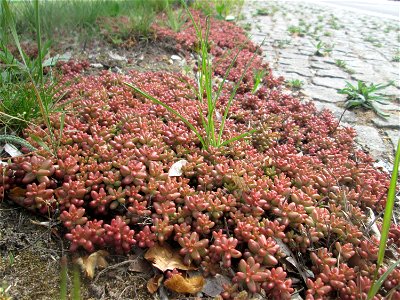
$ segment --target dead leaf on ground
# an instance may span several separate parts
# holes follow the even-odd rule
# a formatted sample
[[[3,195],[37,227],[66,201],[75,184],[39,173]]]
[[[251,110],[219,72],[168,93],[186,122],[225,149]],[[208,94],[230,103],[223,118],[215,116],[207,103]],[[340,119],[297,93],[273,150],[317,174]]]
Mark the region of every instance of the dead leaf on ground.
[[[150,293],[153,294],[158,290],[161,284],[164,277],[162,274],[158,274],[151,278],[147,283],[147,288]]]
[[[225,284],[229,284],[231,281],[229,278],[223,275],[219,274],[215,276],[211,277],[207,277],[205,280],[205,284],[201,292],[211,297],[216,297],[224,291],[223,285]]]
[[[26,196],[26,189],[25,189],[18,187],[14,187],[16,188],[12,188],[9,193],[8,196],[10,199],[18,203],[22,203]]]
[[[128,270],[132,272],[145,273],[150,273],[150,272],[152,269],[152,267],[150,263],[141,256],[135,255],[130,255],[129,258],[130,261],[133,261],[129,264],[128,269]]]
[[[93,279],[96,267],[102,268],[106,268],[108,265],[107,261],[105,259],[106,256],[108,256],[108,252],[103,250],[99,250],[99,251],[93,253],[88,256],[76,258],[74,262],[80,266],[82,270],[88,278]]]
[[[205,282],[204,278],[201,276],[197,276],[189,278],[184,278],[182,275],[178,274],[174,274],[174,275],[165,281],[164,284],[166,287],[172,291],[179,293],[186,293],[195,294],[199,292],[203,289]]]
[[[174,251],[166,244],[162,246],[156,245],[148,250],[144,256],[145,258],[153,264],[153,266],[164,272],[167,270],[179,269],[180,270],[194,270],[194,267],[186,266],[183,262],[182,258],[177,251]]]

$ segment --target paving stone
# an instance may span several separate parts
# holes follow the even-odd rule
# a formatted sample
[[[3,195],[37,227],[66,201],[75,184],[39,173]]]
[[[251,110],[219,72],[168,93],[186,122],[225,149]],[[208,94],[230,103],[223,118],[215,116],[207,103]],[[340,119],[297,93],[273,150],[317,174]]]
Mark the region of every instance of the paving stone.
[[[372,119],[373,124],[379,128],[396,129],[400,129],[400,118],[399,113],[393,113],[386,119],[385,119],[378,117]]]
[[[295,59],[281,58],[280,60],[279,58],[279,63],[284,65],[288,65],[297,68],[297,67],[302,68],[308,68],[310,65],[307,59]]]
[[[335,69],[331,67],[332,68],[327,69],[323,69],[317,70],[317,71],[316,75],[320,77],[328,77],[339,78],[348,79],[349,75],[345,72],[339,69]]]
[[[314,77],[312,80],[312,82],[316,85],[324,87],[326,87],[334,89],[339,89],[344,88],[346,84],[346,80],[341,78],[337,78],[319,77]]]
[[[283,58],[297,60],[306,60],[307,58],[307,56],[301,54],[288,52],[284,50],[281,50],[280,56]]]
[[[388,136],[395,150],[397,147],[397,145],[400,138],[400,131],[398,130],[385,130],[386,135]]]
[[[345,101],[346,97],[345,95],[338,94],[336,89],[328,88],[319,86],[309,85],[304,87],[302,92],[306,95],[316,100],[322,101],[325,102],[330,102],[332,103],[341,102]]]
[[[384,143],[377,129],[371,126],[359,125],[351,125],[356,130],[357,134],[356,141],[362,145],[363,149],[368,151],[374,158],[378,158],[383,159],[385,156],[386,152],[384,147],[381,147]]]

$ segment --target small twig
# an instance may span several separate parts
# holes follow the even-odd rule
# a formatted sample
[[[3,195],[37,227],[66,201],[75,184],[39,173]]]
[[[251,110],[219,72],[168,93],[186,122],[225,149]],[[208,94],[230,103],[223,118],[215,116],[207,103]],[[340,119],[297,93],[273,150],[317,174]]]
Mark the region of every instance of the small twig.
[[[336,127],[333,132],[334,133],[335,133],[337,129],[340,125],[342,119],[344,115],[347,110],[347,108],[345,108],[338,121],[338,123]]]

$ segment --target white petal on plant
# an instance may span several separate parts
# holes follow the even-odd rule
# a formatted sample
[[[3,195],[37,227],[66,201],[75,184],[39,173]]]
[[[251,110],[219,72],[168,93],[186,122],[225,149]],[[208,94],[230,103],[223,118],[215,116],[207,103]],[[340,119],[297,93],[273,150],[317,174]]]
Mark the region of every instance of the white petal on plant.
[[[23,155],[22,154],[16,147],[10,144],[6,143],[4,147],[4,149],[11,157],[15,157]]]
[[[187,164],[187,160],[185,160],[184,159],[176,162],[172,165],[168,173],[168,176],[172,177],[177,176],[181,176],[182,174],[182,167]]]
[[[231,15],[227,15],[229,16],[226,16],[225,20],[228,21],[234,21],[235,20],[235,16]]]

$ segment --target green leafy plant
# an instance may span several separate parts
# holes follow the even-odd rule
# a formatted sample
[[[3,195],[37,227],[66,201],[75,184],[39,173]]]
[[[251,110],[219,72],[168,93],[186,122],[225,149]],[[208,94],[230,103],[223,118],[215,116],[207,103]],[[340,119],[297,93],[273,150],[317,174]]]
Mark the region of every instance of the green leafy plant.
[[[384,105],[388,104],[387,100],[385,96],[376,94],[379,91],[384,89],[389,86],[393,85],[393,81],[386,84],[372,84],[372,83],[368,85],[364,82],[358,81],[356,86],[346,81],[346,87],[338,91],[339,94],[347,94],[347,100],[345,104],[346,109],[354,107],[363,107],[367,109],[371,109],[381,117],[387,118],[389,115],[383,112],[376,104],[376,102]]]
[[[213,87],[213,69],[211,59],[209,53],[209,43],[210,21],[207,17],[206,26],[204,32],[199,23],[198,25],[187,8],[187,12],[195,28],[196,34],[199,41],[199,54],[201,58],[199,61],[199,72],[197,97],[200,103],[207,103],[207,115],[205,116],[200,108],[198,109],[203,127],[205,129],[206,135],[203,137],[193,124],[188,121],[185,117],[165,103],[129,83],[125,84],[144,97],[163,107],[176,116],[190,128],[196,135],[200,141],[203,148],[216,147],[220,147],[241,139],[255,132],[256,130],[249,131],[224,141],[222,136],[226,119],[227,119],[229,110],[232,104],[238,88],[244,76],[255,56],[249,61],[239,80],[234,86],[230,95],[229,99],[222,116],[216,111],[216,105],[227,77],[236,60],[240,50],[239,50],[229,66],[222,81],[219,85],[217,90],[214,94]],[[220,124],[218,133],[216,133],[215,119],[220,119]]]
[[[286,85],[290,88],[296,90],[296,89],[300,89],[304,84],[304,82],[299,79],[294,79],[286,81]]]
[[[392,217],[396,194],[396,188],[398,176],[398,172],[400,160],[400,140],[398,140],[397,149],[389,188],[388,193],[384,214],[383,223],[382,225],[381,236],[378,254],[377,265],[373,283],[368,293],[368,299],[372,299],[376,294],[387,277],[400,263],[400,260],[398,260],[390,266],[384,274],[377,280],[376,279],[379,268],[382,264],[385,256],[387,239],[388,239],[389,231]]]

